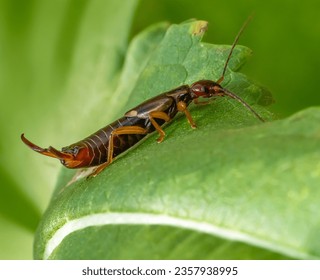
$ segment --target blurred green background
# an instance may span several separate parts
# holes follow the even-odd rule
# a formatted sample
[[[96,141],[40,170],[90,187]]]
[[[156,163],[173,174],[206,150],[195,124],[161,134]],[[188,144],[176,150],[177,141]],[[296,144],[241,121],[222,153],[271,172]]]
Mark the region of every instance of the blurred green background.
[[[240,39],[240,43],[253,49],[253,57],[242,71],[268,88],[273,94],[275,102],[271,109],[280,119],[305,108],[320,104],[317,68],[320,63],[318,52],[320,48],[320,22],[318,14],[320,2],[315,0],[307,0],[299,4],[286,0],[281,1],[233,0],[218,1],[206,0],[160,0],[122,1],[120,8],[117,0],[62,0],[58,1],[38,0],[0,0],[0,133],[0,259],[32,259],[32,245],[34,232],[43,212],[48,204],[60,166],[57,162],[43,159],[26,149],[20,140],[20,134],[24,132],[42,146],[53,145],[60,147],[77,140],[108,122],[108,104],[99,107],[101,117],[93,119],[84,106],[81,117],[77,113],[82,105],[95,107],[100,100],[93,102],[80,93],[86,90],[86,79],[96,79],[94,92],[102,92],[115,87],[118,77],[109,73],[120,73],[127,46],[133,37],[151,24],[161,21],[177,23],[193,18],[209,21],[209,28],[203,41],[219,44],[231,44],[237,32],[247,17],[254,12],[254,18]],[[87,75],[94,73],[89,65],[81,65],[81,57],[86,58],[86,49],[91,49],[92,59],[101,60],[99,77]],[[104,56],[99,53],[99,47],[95,44],[106,32],[106,44],[110,49],[110,53]],[[72,133],[79,130],[79,126],[84,126],[81,134]],[[77,82],[81,76],[81,84]]]

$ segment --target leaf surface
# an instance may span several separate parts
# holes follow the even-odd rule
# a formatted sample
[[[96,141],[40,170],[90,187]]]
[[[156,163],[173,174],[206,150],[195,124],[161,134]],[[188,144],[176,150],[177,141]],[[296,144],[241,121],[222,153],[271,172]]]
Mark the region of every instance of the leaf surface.
[[[35,242],[35,258],[70,259],[234,259],[245,259],[320,258],[319,229],[319,180],[320,174],[318,145],[320,136],[318,125],[320,117],[320,108],[309,109],[286,119],[262,124],[240,104],[227,98],[220,98],[206,106],[191,106],[191,112],[198,126],[197,130],[192,130],[182,115],[165,127],[166,137],[164,143],[156,144],[156,135],[152,135],[138,147],[120,157],[97,177],[88,180],[84,179],[66,186],[74,173],[66,170],[61,174],[55,193],[38,229]],[[120,101],[114,113],[115,117],[148,98],[183,84],[189,84],[200,79],[218,80],[231,46],[218,46],[200,42],[207,23],[200,21],[191,21],[178,25],[172,25],[167,30],[165,25],[159,25],[148,30],[138,36],[131,45],[118,87],[114,94]],[[263,117],[270,120],[273,115],[260,105],[268,105],[272,100],[269,92],[236,71],[243,65],[251,52],[248,48],[237,46],[233,55],[223,85],[246,100]]]

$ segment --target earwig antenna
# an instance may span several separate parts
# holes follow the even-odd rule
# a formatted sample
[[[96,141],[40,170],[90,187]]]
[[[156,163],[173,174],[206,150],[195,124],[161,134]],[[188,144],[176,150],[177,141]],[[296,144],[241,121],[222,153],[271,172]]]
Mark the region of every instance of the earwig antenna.
[[[236,36],[229,53],[223,69],[222,75],[217,82],[220,86],[220,84],[224,79],[225,73],[232,54],[234,49],[238,42],[241,35],[248,24],[252,19],[253,18],[253,14],[249,16],[244,23]],[[250,111],[261,121],[264,122],[264,119],[255,111],[243,100],[238,96],[235,94],[225,89],[222,89],[223,94],[228,96],[238,101],[239,102]]]
[[[233,43],[230,51],[226,61],[225,65],[223,69],[222,75],[217,82],[219,85],[224,79],[225,73],[232,54],[235,47],[236,46],[239,39],[244,30],[253,17],[253,14],[249,16],[242,26],[237,35]]]
[[[225,89],[222,89],[223,94],[228,96],[236,100],[249,110],[249,111],[255,115],[255,117],[259,119],[260,121],[265,122],[265,121],[256,111],[252,109],[250,105],[248,105],[245,101],[235,94]]]

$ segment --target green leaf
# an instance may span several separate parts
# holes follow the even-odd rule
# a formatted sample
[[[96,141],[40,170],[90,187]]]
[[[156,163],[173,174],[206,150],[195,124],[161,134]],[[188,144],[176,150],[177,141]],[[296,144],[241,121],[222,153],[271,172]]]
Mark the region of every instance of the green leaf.
[[[320,174],[319,163],[320,152],[318,146],[320,136],[318,126],[320,118],[320,107],[304,111],[284,120],[238,129],[217,129],[208,123],[201,133],[168,128],[169,132],[177,134],[160,145],[154,143],[154,137],[148,140],[137,149],[116,161],[109,169],[94,179],[81,181],[63,189],[61,193],[55,196],[38,232],[36,243],[36,258],[92,258],[125,259],[129,258],[158,259],[199,258],[203,259],[220,258],[224,259],[277,258],[319,258],[320,245],[319,240],[319,202],[320,198],[319,181]],[[199,148],[193,143],[199,143],[199,139],[204,140]],[[166,159],[166,164],[161,164],[162,159]],[[179,137],[179,142],[174,141]]]
[[[37,232],[35,243],[35,258],[70,259],[214,259],[245,259],[320,258],[319,229],[318,225],[320,193],[319,188],[319,129],[320,109],[316,108],[304,111],[284,120],[261,124],[240,104],[226,98],[221,98],[206,106],[192,106],[191,112],[199,128],[193,131],[182,115],[164,128],[167,134],[164,142],[160,144],[155,143],[156,135],[152,135],[138,147],[122,156],[95,178],[80,180],[68,186],[68,182],[74,173],[69,171],[63,172],[54,195]],[[205,44],[200,42],[206,22],[191,21],[180,25],[172,25],[166,32],[163,25],[149,29],[134,40],[128,53],[124,71],[116,94],[127,101],[123,102],[123,111],[148,98],[184,83],[191,83],[199,79],[218,79],[230,47]],[[266,104],[272,100],[268,91],[250,81],[243,75],[229,70],[238,70],[251,52],[246,48],[238,46],[232,58],[224,85],[247,101],[265,118],[270,118],[271,114],[256,103]],[[144,48],[145,60],[141,57],[140,46]]]

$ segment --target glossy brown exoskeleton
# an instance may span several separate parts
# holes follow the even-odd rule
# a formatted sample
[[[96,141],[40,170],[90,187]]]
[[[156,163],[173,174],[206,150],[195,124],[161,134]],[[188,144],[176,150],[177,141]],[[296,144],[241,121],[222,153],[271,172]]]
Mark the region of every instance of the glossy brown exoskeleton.
[[[233,44],[223,70],[222,77],[216,82],[209,80],[200,80],[190,85],[183,85],[167,92],[161,94],[146,101],[125,113],[123,117],[110,124],[84,139],[69,146],[63,148],[59,151],[52,147],[44,149],[32,143],[24,137],[24,133],[21,136],[22,141],[33,150],[44,155],[59,159],[63,165],[69,168],[80,168],[98,166],[90,175],[95,176],[111,163],[114,158],[136,144],[147,135],[155,131],[160,135],[156,142],[162,142],[165,134],[161,126],[174,118],[178,112],[184,113],[192,128],[197,127],[188,109],[190,102],[199,103],[197,98],[210,98],[220,96],[227,96],[238,101],[254,114],[259,120],[264,121],[249,105],[238,96],[224,88],[220,85],[224,77],[227,65],[233,50],[247,22],[246,22],[238,34]]]

